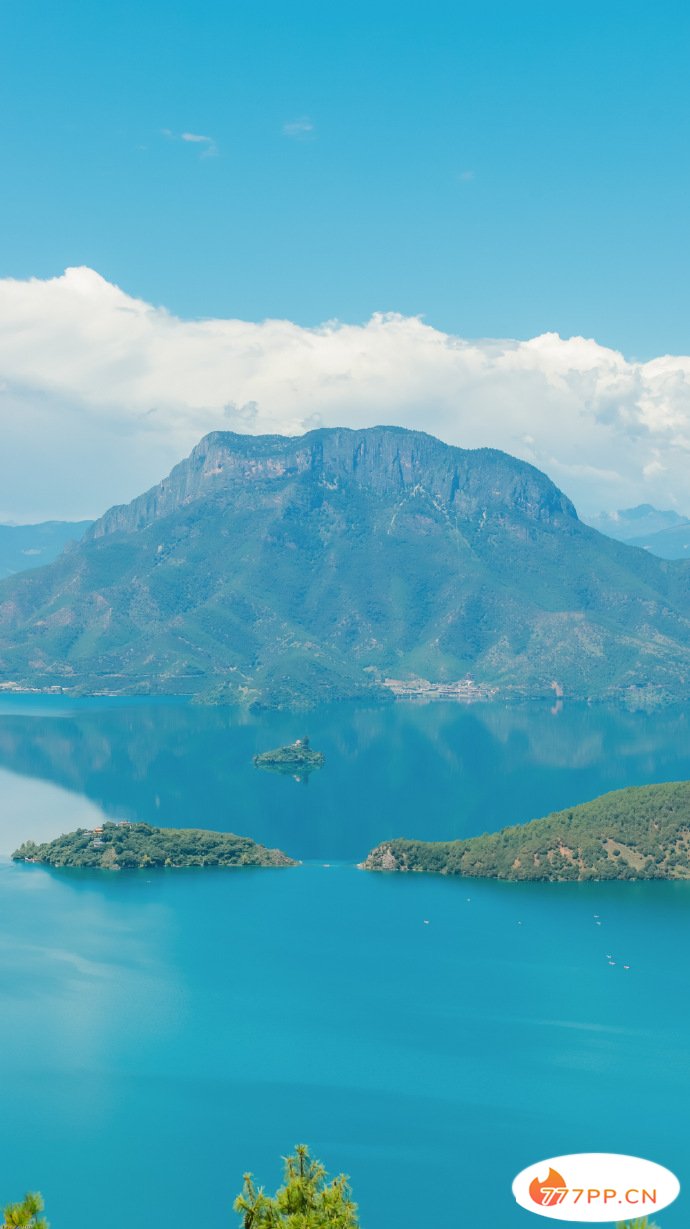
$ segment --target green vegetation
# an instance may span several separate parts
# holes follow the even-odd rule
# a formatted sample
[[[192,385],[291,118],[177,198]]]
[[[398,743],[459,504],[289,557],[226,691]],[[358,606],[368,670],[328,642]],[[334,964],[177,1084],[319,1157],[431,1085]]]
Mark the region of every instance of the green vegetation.
[[[4,1208],[2,1229],[49,1229],[48,1221],[41,1214],[44,1208],[43,1199],[39,1193],[27,1193],[21,1202],[8,1205]]]
[[[279,850],[268,849],[247,838],[208,830],[160,828],[143,823],[107,822],[94,830],[80,829],[43,844],[26,841],[12,856],[15,861],[44,864],[59,867],[117,870],[135,868],[227,867],[244,866],[295,866],[295,862]]]
[[[284,1164],[284,1184],[273,1197],[267,1196],[261,1188],[256,1188],[252,1174],[245,1174],[243,1190],[235,1201],[234,1208],[240,1215],[242,1229],[278,1229],[283,1226],[293,1229],[358,1229],[359,1223],[356,1206],[352,1201],[347,1179],[344,1174],[328,1182],[325,1169],[319,1161],[311,1158],[306,1145],[297,1145],[294,1154],[286,1158]]]
[[[659,1229],[655,1222],[650,1222],[647,1217],[644,1217],[625,1222],[619,1222],[616,1227],[616,1229]]]
[[[594,801],[497,832],[463,840],[447,842],[428,842],[399,839],[383,843],[370,853],[362,867],[371,870],[424,871],[453,875],[518,880],[690,879],[690,781],[623,789],[599,797]]]
[[[288,774],[306,782],[310,773],[324,764],[325,760],[324,754],[311,749],[309,739],[305,737],[290,744],[267,752],[259,753],[252,758],[255,766],[284,774]]]
[[[113,508],[87,532],[84,540],[52,563],[0,582],[0,685],[109,694],[178,693],[217,703],[299,708],[324,699],[368,698],[393,702],[382,680],[419,678],[438,684],[468,679],[505,697],[551,696],[553,683],[569,697],[618,698],[635,707],[690,697],[690,565],[662,560],[603,536],[580,522],[570,501],[539,470],[498,451],[453,448],[420,432],[380,426],[369,430],[322,429],[297,438],[209,434],[163,482],[127,506]]]

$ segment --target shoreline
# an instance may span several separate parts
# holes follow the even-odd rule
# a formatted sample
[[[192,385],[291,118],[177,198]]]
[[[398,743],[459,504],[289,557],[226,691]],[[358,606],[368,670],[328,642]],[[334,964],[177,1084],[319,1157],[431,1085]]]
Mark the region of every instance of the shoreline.
[[[256,715],[264,713],[307,713],[319,708],[334,705],[385,708],[393,703],[419,706],[437,703],[455,704],[464,707],[481,704],[509,707],[535,703],[551,703],[554,715],[567,704],[583,704],[588,706],[611,705],[632,712],[654,712],[690,701],[690,692],[671,693],[654,684],[633,684],[599,695],[570,693],[560,688],[556,692],[551,686],[533,690],[474,683],[470,681],[434,682],[419,679],[405,680],[389,679],[385,684],[353,696],[319,694],[308,701],[292,704],[270,702],[270,697],[249,702],[238,700],[220,702],[209,692],[182,692],[133,689],[115,691],[86,689],[53,684],[42,687],[0,681],[0,705],[5,697],[52,697],[75,701],[92,700],[115,700],[123,702],[182,702],[210,708],[217,707]]]

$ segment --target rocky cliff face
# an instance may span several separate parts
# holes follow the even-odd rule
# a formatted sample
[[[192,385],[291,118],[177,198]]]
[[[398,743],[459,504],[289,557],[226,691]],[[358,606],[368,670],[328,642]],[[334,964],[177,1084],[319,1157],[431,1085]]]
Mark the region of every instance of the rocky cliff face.
[[[338,697],[384,694],[385,680],[415,677],[441,682],[471,677],[502,695],[549,695],[554,684],[567,695],[603,697],[643,693],[653,699],[690,694],[690,571],[607,539],[581,523],[568,499],[537,469],[497,451],[454,449],[423,433],[383,427],[364,431],[320,430],[295,438],[210,434],[163,482],[128,505],[107,511],[79,546],[50,566],[0,584],[0,684],[121,692],[146,690],[201,693],[232,701],[297,704]]]
[[[162,482],[127,505],[114,506],[90,530],[92,540],[116,532],[133,533],[198,500],[250,498],[253,490],[260,496],[299,480],[308,481],[317,494],[345,487],[360,488],[377,497],[398,499],[420,490],[463,520],[502,510],[509,516],[519,512],[538,520],[577,519],[572,504],[545,475],[533,467],[493,449],[466,450],[445,445],[434,437],[394,427],[382,427],[368,430],[326,429],[313,431],[301,437],[244,436],[229,432],[209,433]]]

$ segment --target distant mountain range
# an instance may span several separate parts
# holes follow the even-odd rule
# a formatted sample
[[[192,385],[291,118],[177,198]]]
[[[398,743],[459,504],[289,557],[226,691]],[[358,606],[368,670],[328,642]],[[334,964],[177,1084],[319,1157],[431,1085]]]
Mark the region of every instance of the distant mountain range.
[[[593,527],[613,538],[648,550],[659,557],[669,559],[690,559],[690,519],[672,510],[659,510],[648,504],[642,504],[633,508],[621,510],[613,514],[603,513],[587,522]]]
[[[92,523],[91,521],[71,522],[50,521],[34,524],[17,526],[0,524],[0,579],[30,568],[38,567],[50,562],[60,554],[68,542],[78,540]]]
[[[194,694],[219,701],[294,706],[322,699],[389,696],[386,680],[419,677],[439,682],[467,676],[507,697],[553,694],[551,688],[573,696],[660,699],[690,695],[690,569],[611,540],[581,522],[570,502],[542,472],[499,451],[452,448],[421,432],[384,427],[367,430],[323,429],[298,438],[213,433],[161,483],[128,505],[113,508],[88,530],[83,540],[50,564],[0,582],[0,684],[114,693],[161,692]]]

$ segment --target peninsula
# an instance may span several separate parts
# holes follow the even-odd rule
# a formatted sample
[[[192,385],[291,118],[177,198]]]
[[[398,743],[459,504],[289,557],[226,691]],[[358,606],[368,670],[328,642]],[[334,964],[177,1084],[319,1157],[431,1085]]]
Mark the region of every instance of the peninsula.
[[[462,840],[433,842],[399,839],[383,842],[370,853],[361,867],[368,870],[414,871],[518,881],[570,881],[626,879],[690,879],[690,782],[684,781],[624,789],[609,793],[587,803],[493,833]]]
[[[43,844],[27,841],[12,854],[13,861],[48,865],[53,867],[115,870],[194,867],[293,866],[298,864],[280,850],[266,848],[248,838],[226,833],[190,828],[179,829],[152,827],[148,823],[108,822],[91,830],[80,829]]]

